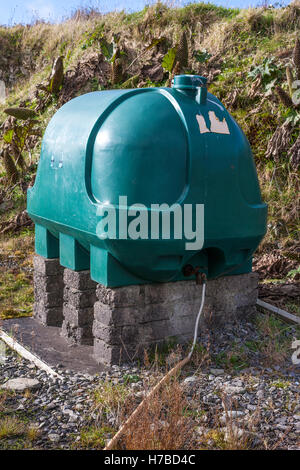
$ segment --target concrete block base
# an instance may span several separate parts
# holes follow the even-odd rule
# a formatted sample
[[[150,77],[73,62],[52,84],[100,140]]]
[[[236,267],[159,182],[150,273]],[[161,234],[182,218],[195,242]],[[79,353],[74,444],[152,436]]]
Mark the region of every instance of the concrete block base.
[[[83,271],[75,272],[65,267],[63,276],[64,284],[64,292],[63,315],[62,334],[70,344],[78,344],[93,345],[93,337],[92,330],[94,315],[94,304],[96,300],[96,283],[90,279],[90,275],[89,271]]]
[[[59,327],[62,325],[63,317],[63,268],[59,263],[59,259],[47,259],[37,255],[34,258],[34,317],[43,324],[47,326],[55,326]]]
[[[202,288],[193,281],[180,281],[178,282],[114,288],[107,288],[99,284],[96,291],[98,300],[95,304],[93,329],[94,343],[94,356],[97,361],[112,364],[124,362],[135,359],[143,354],[144,350],[154,345],[159,345],[169,340],[174,340],[179,343],[186,343],[193,338],[195,322],[200,307]],[[205,305],[200,323],[200,328],[204,326],[210,329],[255,311],[257,296],[258,276],[254,273],[240,275],[228,276],[207,282]]]
[[[60,266],[58,259],[46,259],[37,255],[34,260],[34,290],[35,294],[34,315],[44,325],[61,327],[61,333],[70,344],[93,345],[93,355],[97,362],[108,365],[121,363],[136,359],[144,354],[145,349],[157,345],[161,345],[167,341],[174,340],[179,343],[187,343],[193,338],[195,322],[201,303],[202,288],[193,281],[182,281],[159,284],[134,285],[114,288],[108,288],[91,280],[89,270],[76,272]],[[207,282],[205,304],[199,327],[213,328],[254,312],[258,293],[258,275],[253,273],[218,278]]]

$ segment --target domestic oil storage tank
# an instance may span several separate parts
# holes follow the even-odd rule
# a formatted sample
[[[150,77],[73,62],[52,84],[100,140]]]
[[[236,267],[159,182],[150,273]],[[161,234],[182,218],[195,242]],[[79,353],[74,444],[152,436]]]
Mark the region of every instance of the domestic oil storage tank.
[[[28,213],[35,223],[36,253],[47,258],[60,258],[60,264],[76,271],[90,269],[92,279],[107,286],[117,286],[190,279],[186,266],[196,267],[210,278],[250,272],[252,268],[252,256],[266,232],[267,206],[262,202],[257,175],[250,146],[242,130],[217,98],[206,91],[206,78],[193,75],[179,75],[174,77],[172,87],[101,91],[89,93],[73,99],[60,108],[50,121],[44,136],[35,184],[28,191]]]

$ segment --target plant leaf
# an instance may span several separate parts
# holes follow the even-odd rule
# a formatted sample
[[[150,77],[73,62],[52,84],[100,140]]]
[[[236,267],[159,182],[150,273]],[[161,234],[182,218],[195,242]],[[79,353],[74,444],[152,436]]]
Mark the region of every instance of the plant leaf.
[[[211,56],[211,54],[205,49],[201,50],[198,50],[194,51],[193,55],[198,62],[203,63],[207,61]]]
[[[7,131],[3,136],[3,140],[8,143],[11,143],[13,136],[13,129],[11,129]]]
[[[169,72],[173,72],[172,71],[174,65],[176,54],[176,48],[171,48],[164,57],[162,63],[162,67]]]
[[[33,110],[29,108],[21,108],[15,107],[17,108],[8,108],[4,110],[5,113],[18,119],[20,119],[25,120],[29,118],[33,118],[37,116],[37,115],[34,110]]]
[[[100,41],[100,45],[101,51],[104,56],[107,60],[111,60],[113,58],[114,52],[114,43],[108,43],[106,39],[104,38],[103,37]]]

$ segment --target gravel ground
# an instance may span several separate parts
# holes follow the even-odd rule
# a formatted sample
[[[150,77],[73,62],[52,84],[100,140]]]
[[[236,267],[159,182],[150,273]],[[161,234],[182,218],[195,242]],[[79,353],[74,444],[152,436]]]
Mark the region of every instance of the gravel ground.
[[[203,331],[193,363],[184,368],[180,377],[185,397],[195,412],[195,448],[221,448],[235,436],[235,442],[241,442],[246,436],[248,448],[287,449],[300,449],[300,366],[293,365],[291,359],[292,349],[289,350],[287,357],[278,364],[270,360],[269,366],[265,364],[267,358],[254,346],[263,342],[262,333],[258,331],[257,324],[251,321],[242,321],[210,334]],[[0,414],[0,419],[8,415],[25,416],[35,428],[39,428],[39,435],[33,444],[34,448],[52,449],[56,448],[69,449],[80,443],[81,429],[95,421],[97,415],[92,411],[93,401],[93,393],[104,380],[111,382],[115,388],[120,384],[126,385],[138,403],[142,398],[145,384],[150,378],[154,384],[162,374],[163,368],[155,369],[140,368],[136,364],[119,367],[114,365],[110,370],[93,376],[65,370],[58,364],[55,369],[64,379],[51,378],[45,373],[11,351],[7,351],[6,359],[0,366],[0,388],[10,379],[25,377],[38,380],[31,393],[17,392],[10,393]],[[281,335],[290,348],[293,338],[297,337],[297,332],[293,326],[287,325],[282,327]],[[165,357],[169,364],[179,358],[179,352],[175,350]],[[116,418],[108,413],[106,419],[108,425],[117,428]],[[104,437],[108,440],[111,435],[108,431]],[[128,382],[128,377],[134,377],[133,383]]]

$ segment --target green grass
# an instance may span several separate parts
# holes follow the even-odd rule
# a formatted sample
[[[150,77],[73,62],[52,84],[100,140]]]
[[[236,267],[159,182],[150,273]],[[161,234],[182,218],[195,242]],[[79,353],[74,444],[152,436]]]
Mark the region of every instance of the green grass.
[[[292,338],[288,333],[291,328],[295,328],[297,337],[300,335],[300,328],[293,325],[289,325],[285,322],[284,322],[274,315],[262,314],[258,314],[255,323],[258,331],[260,335],[260,339],[258,345],[258,349],[261,355],[261,360],[267,367],[284,364],[291,356],[291,346]]]
[[[123,377],[124,383],[127,384],[133,383],[137,383],[141,380],[140,376],[132,374],[125,374]]]
[[[291,383],[287,381],[278,380],[274,382],[270,385],[273,386],[276,388],[281,389],[288,389],[291,384]]]
[[[4,319],[18,317],[31,316],[33,305],[33,290],[32,273],[28,270],[32,268],[33,242],[33,235],[32,230],[24,230],[24,231],[2,242],[0,252],[0,258],[2,266],[0,266],[0,319]]]
[[[129,388],[124,384],[115,384],[111,382],[107,381],[100,383],[98,388],[94,394],[94,402],[97,409],[106,414],[116,410],[119,407],[120,403],[124,403],[129,394]]]
[[[13,450],[30,449],[34,447],[34,442],[38,439],[40,432],[37,427],[31,424],[29,417],[17,412],[18,413],[11,414],[7,408],[0,413],[0,450]]]
[[[106,439],[109,439],[115,431],[114,429],[108,426],[99,427],[95,426],[90,426],[82,429],[80,433],[80,438],[73,446],[74,448],[95,449],[102,449],[105,447]]]
[[[2,273],[0,272],[0,318],[3,319],[26,316],[31,316],[32,312],[33,296],[33,289],[31,275],[30,277],[23,273],[15,274],[10,272]]]
[[[224,352],[226,351],[221,352],[213,357],[214,362],[218,367],[227,369],[228,370],[234,370],[236,371],[241,370],[249,366],[247,355],[245,348],[233,346],[233,350]]]

